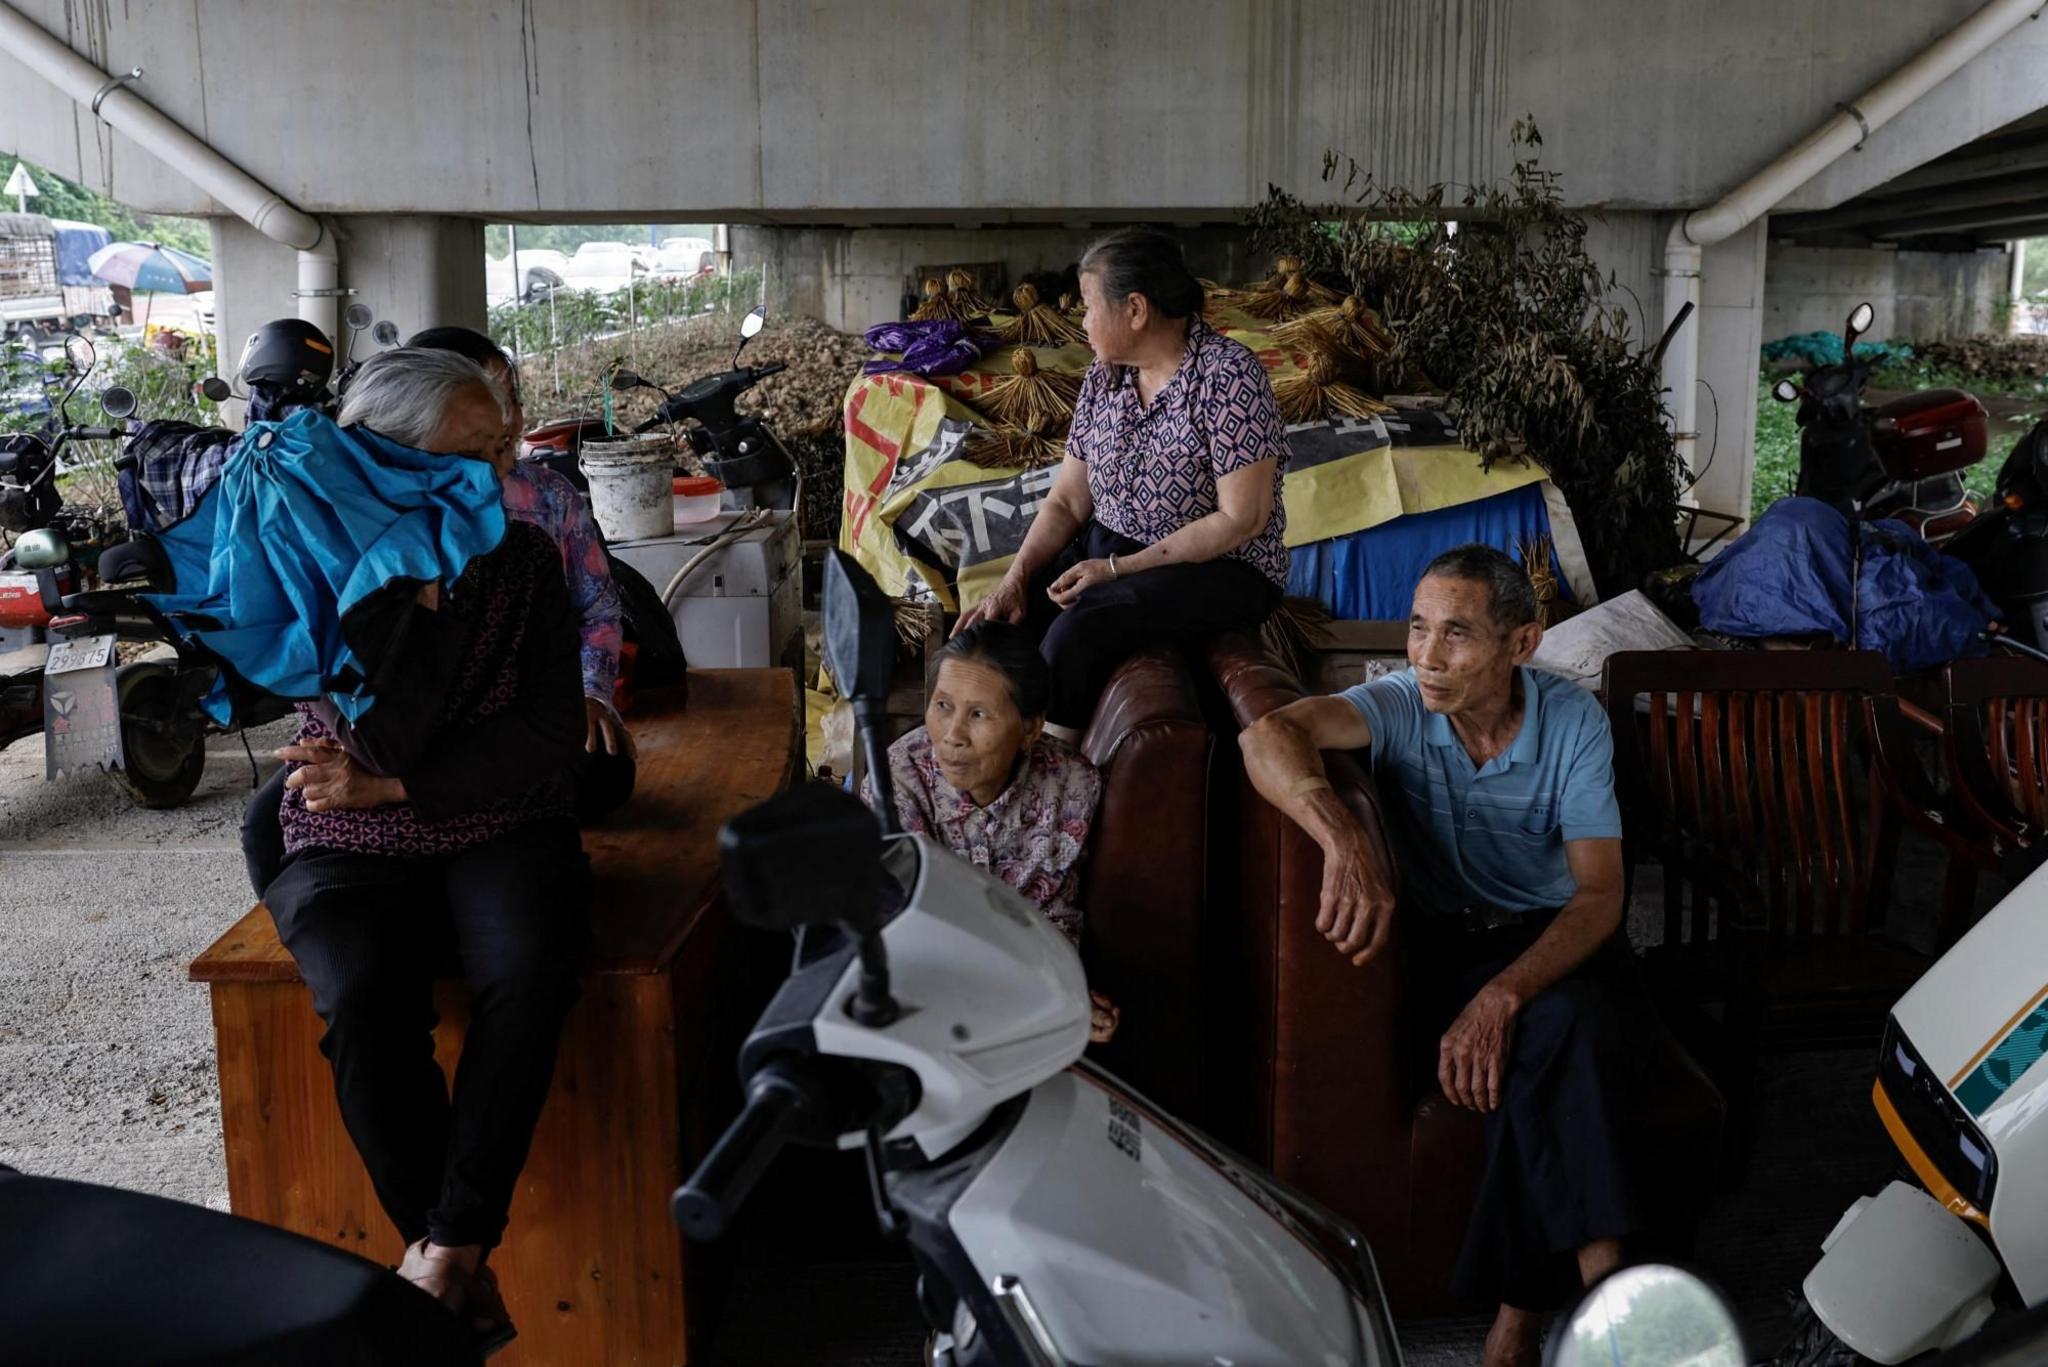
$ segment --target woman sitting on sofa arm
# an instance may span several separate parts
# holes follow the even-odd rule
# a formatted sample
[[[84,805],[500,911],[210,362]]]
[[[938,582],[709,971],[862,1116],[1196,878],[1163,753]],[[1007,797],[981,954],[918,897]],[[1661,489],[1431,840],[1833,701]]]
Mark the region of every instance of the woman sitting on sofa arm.
[[[1006,622],[989,620],[960,633],[943,648],[930,689],[924,725],[897,739],[888,752],[899,821],[906,832],[923,834],[994,875],[1028,899],[1078,945],[1081,935],[1080,868],[1101,793],[1101,779],[1086,757],[1045,731],[1045,711],[1051,690],[1051,672],[1028,629]],[[1118,1026],[1118,1011],[1102,994],[1092,992],[1091,1042],[1106,1043]],[[871,782],[863,782],[862,796],[872,807],[877,802]]]

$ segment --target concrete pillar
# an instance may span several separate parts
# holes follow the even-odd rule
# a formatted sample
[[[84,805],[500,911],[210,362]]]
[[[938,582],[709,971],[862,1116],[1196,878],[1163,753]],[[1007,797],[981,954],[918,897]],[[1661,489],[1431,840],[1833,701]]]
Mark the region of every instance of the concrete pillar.
[[[444,216],[346,216],[337,220],[341,249],[341,283],[352,291],[343,304],[359,302],[397,325],[403,336],[432,325],[486,326],[483,223],[475,219]],[[239,220],[220,218],[212,221],[217,340],[222,374],[232,377],[247,337],[266,321],[296,315],[296,254]]]
[[[1699,459],[1702,470],[1686,502],[1748,518],[1753,481],[1758,373],[1764,311],[1766,221],[1761,221],[1704,252],[1702,267],[1702,305],[1694,322],[1700,329]]]

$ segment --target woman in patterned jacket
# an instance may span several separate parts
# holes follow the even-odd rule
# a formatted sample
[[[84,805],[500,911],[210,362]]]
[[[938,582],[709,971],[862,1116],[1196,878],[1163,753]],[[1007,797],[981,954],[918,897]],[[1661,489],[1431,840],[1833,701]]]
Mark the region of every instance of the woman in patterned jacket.
[[[1012,623],[986,622],[956,635],[942,651],[929,689],[925,724],[898,739],[889,749],[889,765],[898,817],[905,832],[925,834],[968,861],[985,868],[1033,903],[1078,946],[1081,940],[1080,869],[1100,797],[1101,781],[1093,765],[1070,745],[1045,733],[1044,712],[1050,690],[1050,674],[1031,634]],[[1091,1040],[1106,1043],[1118,1024],[1117,1008],[1099,993],[1092,993]],[[875,806],[872,784],[863,784],[863,799]]]
[[[1088,339],[1097,356],[1080,389],[1062,467],[1002,582],[960,621],[963,629],[983,619],[1025,623],[1043,635],[1041,648],[1054,673],[1047,730],[1071,742],[1086,727],[1108,675],[1136,650],[1260,623],[1280,600],[1288,569],[1281,490],[1287,433],[1263,365],[1248,348],[1213,331],[1201,319],[1205,296],[1174,239],[1156,230],[1130,227],[1091,246],[1080,264]]]
[[[508,518],[504,540],[449,583],[398,581],[386,588],[407,616],[383,659],[365,662],[387,685],[353,726],[325,699],[303,704],[299,736],[279,754],[288,764],[280,816],[286,859],[262,895],[327,1027],[319,1046],[331,1065],[341,1114],[386,1212],[409,1244],[400,1272],[463,1317],[487,1346],[513,1332],[485,1258],[502,1236],[513,1192],[547,1093],[589,932],[590,877],[574,815],[575,765],[587,735],[575,624],[556,542],[535,526]],[[451,459],[488,459],[504,436],[504,401],[479,365],[454,353],[401,347],[366,362],[350,390],[339,420]],[[434,1057],[432,983],[452,959],[468,986],[473,1010],[452,1092]]]

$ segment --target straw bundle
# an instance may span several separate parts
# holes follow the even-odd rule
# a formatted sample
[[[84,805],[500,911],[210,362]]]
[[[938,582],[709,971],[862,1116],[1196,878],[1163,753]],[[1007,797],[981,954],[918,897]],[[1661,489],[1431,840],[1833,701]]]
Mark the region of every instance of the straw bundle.
[[[1330,350],[1318,348],[1309,352],[1309,363],[1303,371],[1274,380],[1273,387],[1279,410],[1288,421],[1297,423],[1323,421],[1338,416],[1362,419],[1393,412],[1392,408],[1342,380],[1338,360]]]
[[[1005,343],[1035,346],[1057,346],[1086,343],[1086,332],[1054,306],[1044,302],[1035,285],[1023,284],[1012,294],[1017,313],[997,330]]]
[[[1019,346],[1011,356],[1012,374],[996,382],[981,401],[982,407],[1004,423],[1024,431],[1046,435],[1063,433],[1072,416],[1081,385],[1080,377],[1042,369],[1032,348]]]
[[[926,279],[923,286],[924,300],[909,316],[909,321],[921,322],[947,319],[957,317],[952,303],[941,281],[934,277]]]
[[[1056,438],[1005,426],[976,426],[963,445],[962,459],[979,468],[995,470],[1035,470],[1058,464],[1065,455],[1065,438]]]
[[[954,310],[952,316],[963,319],[987,317],[995,306],[977,292],[973,273],[957,266],[949,274],[947,279],[949,304]]]

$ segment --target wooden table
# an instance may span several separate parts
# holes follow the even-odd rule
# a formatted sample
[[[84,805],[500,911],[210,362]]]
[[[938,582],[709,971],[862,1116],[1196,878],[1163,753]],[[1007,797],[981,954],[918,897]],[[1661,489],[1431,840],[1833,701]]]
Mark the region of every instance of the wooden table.
[[[640,750],[633,800],[584,837],[595,879],[593,953],[564,1033],[553,1086],[515,1195],[506,1240],[492,1258],[520,1336],[497,1361],[509,1364],[669,1364],[688,1359],[684,1247],[668,1213],[668,1197],[704,1149],[734,1068],[733,965],[715,850],[716,831],[729,817],[783,790],[796,774],[801,742],[800,696],[787,669],[691,671],[687,710],[659,694],[646,695],[630,724]],[[236,1213],[339,1244],[376,1261],[395,1265],[403,1252],[341,1122],[328,1066],[316,1047],[323,1027],[265,908],[258,904],[190,966],[191,979],[209,984],[216,1032],[231,1208]],[[466,993],[451,980],[437,987],[437,1055],[451,1078],[467,1020]]]

